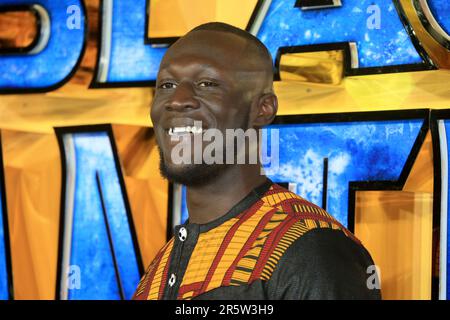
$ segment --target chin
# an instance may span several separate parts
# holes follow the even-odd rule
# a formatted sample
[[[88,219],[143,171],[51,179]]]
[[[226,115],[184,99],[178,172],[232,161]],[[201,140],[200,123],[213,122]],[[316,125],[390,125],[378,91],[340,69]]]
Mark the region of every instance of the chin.
[[[200,186],[205,185],[216,179],[224,169],[225,166],[219,165],[195,164],[197,165],[181,165],[167,164],[162,160],[160,164],[160,169],[161,175],[173,183],[177,183],[182,184],[186,186]]]

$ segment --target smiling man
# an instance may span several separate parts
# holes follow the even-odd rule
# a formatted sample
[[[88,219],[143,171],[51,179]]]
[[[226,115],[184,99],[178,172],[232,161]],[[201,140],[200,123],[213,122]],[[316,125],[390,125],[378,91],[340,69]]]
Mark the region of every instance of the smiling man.
[[[264,175],[259,161],[240,163],[236,161],[210,163],[204,159],[196,160],[195,152],[204,155],[207,147],[202,145],[199,150],[195,142],[213,130],[210,141],[219,134],[226,136],[228,130],[255,131],[271,123],[277,113],[277,98],[273,90],[272,58],[263,44],[249,33],[223,23],[208,23],[195,28],[169,48],[160,65],[151,112],[151,116],[160,150],[162,175],[171,181],[183,184],[187,187],[187,204],[190,220],[175,228],[174,236],[159,252],[148,268],[135,293],[135,299],[380,299],[377,275],[373,273],[373,262],[369,254],[353,235],[321,208],[274,183]],[[245,153],[247,161],[254,149],[248,135],[244,145],[236,143],[232,146],[223,146],[212,153],[215,158],[222,149],[228,159],[236,160],[239,154]],[[175,151],[181,145],[187,156],[180,162]]]

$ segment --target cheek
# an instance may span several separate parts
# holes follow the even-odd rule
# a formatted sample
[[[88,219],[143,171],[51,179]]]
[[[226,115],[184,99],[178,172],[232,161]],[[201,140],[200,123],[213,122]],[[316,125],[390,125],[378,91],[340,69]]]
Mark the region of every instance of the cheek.
[[[222,120],[223,118],[222,124],[224,129],[230,129],[241,128],[246,129],[248,124],[249,114],[249,105],[239,105],[235,104],[233,108],[229,108],[219,116]]]
[[[234,95],[229,97],[228,102],[227,100],[226,106],[228,106],[224,115],[227,119],[227,121],[232,127],[237,128],[243,127],[247,125],[249,114],[253,106],[253,94],[246,92],[239,92]]]
[[[163,110],[159,107],[160,103],[159,105],[156,101],[154,101],[151,106],[150,109],[150,118],[153,124],[154,127],[158,122],[161,117],[161,110]]]

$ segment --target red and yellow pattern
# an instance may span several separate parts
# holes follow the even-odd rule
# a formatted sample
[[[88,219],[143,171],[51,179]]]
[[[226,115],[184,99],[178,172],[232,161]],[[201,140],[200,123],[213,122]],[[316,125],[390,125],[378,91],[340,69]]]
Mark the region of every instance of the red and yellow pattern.
[[[329,228],[342,230],[345,234],[358,242],[351,233],[324,210],[274,183],[260,200],[251,205],[248,209],[217,227],[200,234],[196,245],[193,251],[180,286],[177,299],[190,299],[214,289],[225,286],[247,285],[258,279],[269,280],[279,261],[290,245],[308,231],[317,228]],[[172,238],[158,254],[142,279],[135,294],[135,299],[161,299],[167,280],[168,267],[174,239]]]

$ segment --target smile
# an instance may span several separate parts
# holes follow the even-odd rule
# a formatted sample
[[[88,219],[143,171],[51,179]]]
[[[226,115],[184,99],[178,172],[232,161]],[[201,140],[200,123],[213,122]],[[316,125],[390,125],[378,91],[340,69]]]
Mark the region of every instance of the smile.
[[[173,127],[169,128],[168,133],[171,136],[184,134],[188,134],[192,133],[193,134],[200,134],[203,132],[203,128],[198,126],[184,126],[182,127]]]

